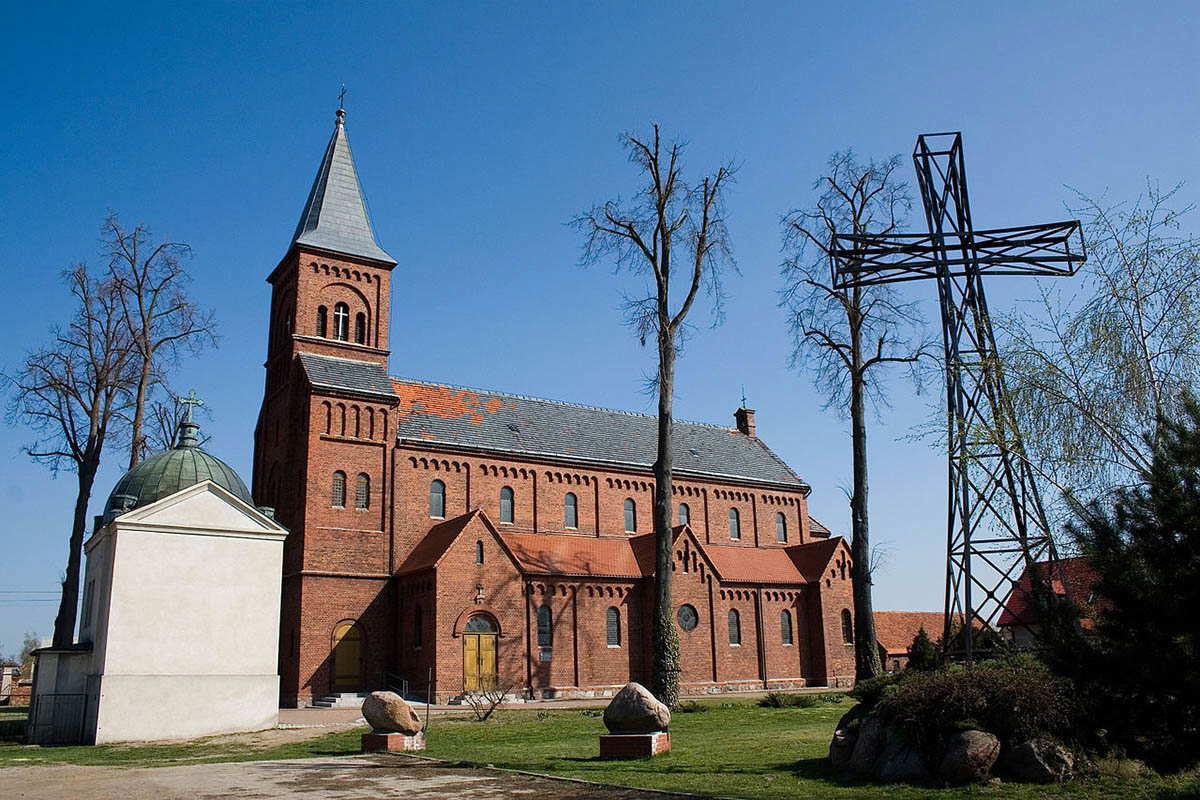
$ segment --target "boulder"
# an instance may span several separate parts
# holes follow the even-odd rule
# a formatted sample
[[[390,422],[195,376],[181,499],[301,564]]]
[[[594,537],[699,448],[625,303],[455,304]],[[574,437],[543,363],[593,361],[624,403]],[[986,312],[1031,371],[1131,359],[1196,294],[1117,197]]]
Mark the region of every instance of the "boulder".
[[[604,724],[611,733],[646,733],[667,730],[671,715],[669,709],[655,698],[645,687],[636,682],[630,682],[615,695],[605,710],[603,717]]]
[[[859,727],[863,718],[866,714],[866,707],[859,703],[849,710],[838,722],[830,744],[829,753],[830,762],[835,769],[843,770],[848,768],[858,736]]]
[[[886,743],[875,764],[875,773],[879,780],[889,783],[897,782],[916,783],[926,782],[932,777],[931,773],[914,742],[898,726],[892,725],[887,728],[885,738]]]
[[[396,732],[413,735],[421,731],[422,723],[415,710],[398,694],[388,691],[372,692],[363,702],[362,713],[366,721],[376,732]]]
[[[885,728],[883,722],[877,717],[868,716],[860,721],[858,732],[848,764],[849,769],[854,772],[868,774],[874,772],[876,762],[884,747],[885,741]]]
[[[944,754],[939,767],[939,774],[941,778],[952,784],[979,782],[987,779],[1000,753],[1000,743],[998,738],[992,734],[977,730],[967,730],[948,736],[945,745]]]
[[[1073,772],[1075,760],[1073,753],[1061,745],[1047,738],[1035,738],[1004,749],[998,768],[1008,779],[1031,783],[1052,783],[1061,782],[1070,778]]]

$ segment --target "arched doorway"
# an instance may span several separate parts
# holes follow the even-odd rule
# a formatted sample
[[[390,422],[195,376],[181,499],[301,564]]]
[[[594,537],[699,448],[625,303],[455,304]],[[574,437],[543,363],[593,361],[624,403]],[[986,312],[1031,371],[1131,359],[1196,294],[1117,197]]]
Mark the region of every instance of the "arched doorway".
[[[332,652],[333,669],[332,684],[332,691],[348,691],[362,688],[362,670],[363,640],[361,627],[355,621],[343,621],[336,626],[333,633]]]
[[[497,649],[498,625],[490,615],[480,613],[470,617],[465,626],[463,636],[464,642],[463,683],[465,692],[481,691],[493,688],[498,684],[497,663]]]

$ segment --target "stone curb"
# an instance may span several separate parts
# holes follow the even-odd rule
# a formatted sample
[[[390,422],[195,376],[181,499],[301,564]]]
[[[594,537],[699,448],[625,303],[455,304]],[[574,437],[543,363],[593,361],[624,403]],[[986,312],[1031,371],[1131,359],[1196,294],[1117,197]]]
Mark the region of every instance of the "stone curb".
[[[585,780],[523,770],[498,767],[489,763],[461,760],[453,761],[408,753],[379,753],[369,755],[394,756],[427,761],[450,767],[457,766],[474,769],[486,769],[504,773],[521,775],[606,789],[636,791],[670,797],[701,798],[708,800],[740,800],[730,796],[704,794],[647,788]]]

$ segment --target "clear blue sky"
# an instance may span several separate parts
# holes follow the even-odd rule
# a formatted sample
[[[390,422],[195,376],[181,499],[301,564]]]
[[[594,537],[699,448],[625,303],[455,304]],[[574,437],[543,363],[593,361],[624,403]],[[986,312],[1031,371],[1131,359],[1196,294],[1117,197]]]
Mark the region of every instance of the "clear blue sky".
[[[194,245],[195,298],[217,310],[222,346],[182,367],[175,382],[209,400],[211,450],[250,478],[252,433],[261,393],[269,290],[263,279],[283,255],[331,128],[339,85],[347,84],[348,129],[382,245],[399,261],[393,280],[391,373],[630,410],[654,410],[640,383],[653,358],[620,323],[619,292],[636,287],[602,269],[578,269],[580,236],[563,224],[576,212],[635,186],[616,134],[656,120],[691,142],[686,163],[693,172],[732,157],[743,165],[730,200],[731,230],[742,277],[731,281],[727,321],[715,331],[701,326],[679,366],[678,417],[730,425],[743,383],[765,439],[812,485],[811,512],[840,534],[848,528],[849,446],[845,422],[822,409],[807,376],[786,369],[790,345],[777,297],[781,213],[812,200],[811,185],[831,151],[851,146],[864,155],[907,154],[920,131],[964,130],[976,224],[997,226],[1063,218],[1068,186],[1121,199],[1136,194],[1147,177],[1189,181],[1188,196],[1196,197],[1200,25],[1194,3],[438,3],[263,3],[117,4],[10,8],[0,98],[0,267],[10,302],[0,368],[10,370],[69,308],[58,272],[75,260],[96,261],[99,224],[108,210]],[[891,554],[877,583],[877,608],[938,609],[942,600],[944,463],[929,447],[900,438],[928,415],[927,402],[897,383],[894,410],[871,431],[873,529]],[[18,452],[28,432],[0,427],[0,591],[54,590],[65,558],[74,476],[52,477]],[[0,592],[0,646],[15,652],[22,631],[50,632],[54,603],[19,604]],[[111,448],[93,502],[99,509],[125,457]],[[1020,283],[994,287],[993,306],[1033,294]]]

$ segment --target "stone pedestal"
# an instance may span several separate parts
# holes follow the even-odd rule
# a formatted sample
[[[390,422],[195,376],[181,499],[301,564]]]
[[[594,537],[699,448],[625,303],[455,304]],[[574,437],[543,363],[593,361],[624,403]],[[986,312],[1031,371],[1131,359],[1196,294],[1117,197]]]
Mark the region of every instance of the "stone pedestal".
[[[426,746],[425,736],[423,732],[412,735],[393,732],[372,732],[361,735],[361,749],[363,753],[380,752],[399,752],[424,750]]]
[[[670,733],[665,731],[630,734],[623,733],[600,735],[600,757],[608,759],[628,759],[653,757],[671,750]]]

